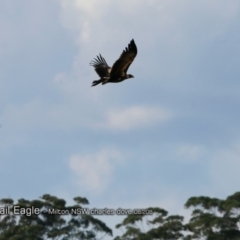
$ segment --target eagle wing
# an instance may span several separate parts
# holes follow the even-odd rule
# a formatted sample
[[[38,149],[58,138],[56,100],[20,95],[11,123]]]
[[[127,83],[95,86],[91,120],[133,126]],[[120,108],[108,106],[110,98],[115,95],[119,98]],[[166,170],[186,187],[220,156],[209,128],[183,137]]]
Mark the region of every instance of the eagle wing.
[[[137,47],[133,39],[132,39],[128,45],[129,46],[125,48],[119,58],[114,64],[112,67],[110,75],[111,78],[117,78],[126,75],[127,71],[129,67],[133,61],[137,54]]]
[[[94,67],[95,70],[99,76],[99,77],[104,78],[109,77],[110,75],[111,69],[108,65],[104,58],[103,58],[100,53],[95,59],[90,62],[90,65]]]

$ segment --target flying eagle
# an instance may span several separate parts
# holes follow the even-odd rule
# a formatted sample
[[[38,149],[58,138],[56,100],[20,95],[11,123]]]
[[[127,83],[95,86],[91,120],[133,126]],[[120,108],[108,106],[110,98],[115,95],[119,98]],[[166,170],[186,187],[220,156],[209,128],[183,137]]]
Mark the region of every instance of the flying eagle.
[[[93,66],[98,75],[99,75],[100,79],[92,82],[92,86],[95,86],[100,83],[105,84],[110,82],[115,83],[123,81],[129,78],[133,78],[134,76],[130,74],[127,74],[127,71],[137,54],[137,48],[135,43],[133,39],[132,39],[128,45],[122,53],[117,61],[113,64],[112,68],[108,66],[108,65],[104,58],[103,58],[100,53],[95,59],[91,61],[90,65]]]

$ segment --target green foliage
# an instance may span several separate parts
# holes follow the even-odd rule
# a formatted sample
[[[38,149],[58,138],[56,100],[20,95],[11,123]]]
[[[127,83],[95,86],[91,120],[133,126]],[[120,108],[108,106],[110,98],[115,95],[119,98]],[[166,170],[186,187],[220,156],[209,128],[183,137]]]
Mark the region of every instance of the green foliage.
[[[143,211],[149,215],[139,214],[129,214],[121,223],[116,225],[116,228],[123,230],[123,234],[114,238],[114,240],[192,240],[196,239],[211,240],[240,240],[240,192],[235,193],[224,200],[202,196],[189,198],[184,207],[192,209],[191,219],[186,223],[184,223],[184,217],[177,215],[168,215],[167,211],[161,208],[155,207],[151,207]],[[8,205],[9,213],[5,215],[0,215],[0,240],[42,240],[46,239],[59,240],[76,240],[74,239],[89,240],[104,239],[105,235],[112,236],[112,231],[106,224],[83,210],[88,209],[81,206],[89,204],[87,198],[78,197],[74,198],[75,204],[72,206],[67,206],[65,200],[46,194],[39,199],[30,201],[22,198],[15,205],[13,200],[8,198],[0,199],[0,206],[2,209]],[[23,209],[39,209],[40,213],[31,213],[27,212],[17,215],[15,211],[16,206]],[[61,210],[61,214],[50,214],[53,209]],[[80,212],[71,211],[77,208]]]
[[[152,208],[148,208],[148,210],[152,210],[152,215],[137,215],[131,214],[126,217],[122,222],[122,223],[117,225],[116,228],[124,228],[125,232],[122,236],[118,236],[113,240],[139,240],[170,239],[175,240],[179,239],[183,236],[182,231],[184,230],[183,225],[183,217],[178,215],[172,216],[167,216],[168,212],[166,210],[159,208],[156,207]],[[144,230],[146,226],[149,229]]]
[[[239,240],[240,238],[239,223],[240,225],[240,192],[238,192],[226,198],[226,200],[222,200],[214,198],[206,197],[193,197],[188,200],[185,205],[186,209],[191,207],[195,208],[192,213],[192,216],[188,224],[185,225],[186,229],[193,234],[188,236],[188,239],[198,239],[203,238],[209,240]]]
[[[186,208],[193,208],[191,218],[188,223],[183,223],[183,217],[176,215],[169,216],[166,210],[159,208],[148,208],[152,210],[153,214],[150,220],[148,215],[130,215],[125,218],[122,223],[117,225],[116,228],[123,228],[124,232],[122,236],[118,236],[113,240],[178,240],[176,239],[187,240],[201,239],[208,240],[240,240],[240,191],[223,200],[202,196],[189,198],[185,205]],[[147,226],[148,230],[145,230],[145,226]]]
[[[70,209],[83,209],[81,204],[88,204],[88,199],[79,197],[74,198],[76,204],[73,206],[66,206],[66,201],[50,195],[46,194],[39,199],[31,201],[23,199],[19,199],[15,205],[13,199],[0,199],[1,208],[8,206],[9,213],[5,215],[1,215],[0,222],[0,240],[41,240],[45,239],[60,240],[74,239],[91,240],[99,239],[103,237],[103,235],[112,235],[111,229],[106,226],[106,224],[90,215],[85,213],[83,214],[75,214]],[[60,210],[61,214],[51,214],[48,210]],[[27,212],[21,212],[21,214],[16,215],[16,206],[17,210],[22,209]],[[39,212],[34,212],[34,209],[39,209]],[[63,214],[65,212],[70,214]],[[29,208],[29,212],[26,211]]]

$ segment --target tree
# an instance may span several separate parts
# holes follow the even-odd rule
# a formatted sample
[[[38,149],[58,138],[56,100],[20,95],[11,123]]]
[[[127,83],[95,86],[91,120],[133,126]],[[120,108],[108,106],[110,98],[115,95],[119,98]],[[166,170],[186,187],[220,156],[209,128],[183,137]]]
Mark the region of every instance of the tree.
[[[193,240],[197,239],[206,240],[240,240],[240,192],[235,193],[224,200],[202,196],[189,198],[185,205],[186,208],[192,208],[192,213],[190,221],[184,224],[184,217],[177,215],[172,215],[168,216],[168,212],[162,208],[152,207],[145,209],[129,210],[125,219],[115,227],[123,230],[123,234],[114,238],[114,240]],[[15,205],[13,199],[0,199],[0,240],[42,240],[46,239],[57,240],[73,240],[77,239],[86,240],[92,240],[103,239],[105,235],[112,236],[112,231],[103,222],[98,219],[93,217],[92,212],[87,208],[82,206],[90,204],[86,198],[78,197],[74,198],[75,205],[71,206],[66,206],[66,201],[50,195],[46,194],[39,199],[30,201],[20,198]]]
[[[166,210],[159,208],[147,208],[153,213],[149,221],[149,215],[136,215],[132,214],[127,216],[122,222],[123,223],[117,225],[116,228],[124,228],[124,233],[120,236],[116,237],[115,240],[181,240],[192,240],[196,239],[207,240],[240,240],[240,192],[236,192],[236,193],[228,197],[224,200],[202,196],[189,198],[185,205],[186,208],[193,208],[192,212],[192,216],[189,222],[184,224],[183,221],[183,217],[177,215],[169,216]],[[147,226],[148,230],[143,230]]]
[[[236,192],[236,193],[226,198],[226,200],[220,200],[220,199],[201,196],[202,197],[193,197],[188,200],[185,205],[186,208],[194,207],[195,208],[192,213],[192,217],[189,223],[185,225],[186,229],[193,233],[186,239],[200,239],[202,238],[208,240],[240,240],[240,192]]]
[[[98,235],[112,235],[112,230],[106,226],[106,224],[88,213],[88,208],[84,208],[81,206],[89,204],[88,199],[79,197],[73,198],[76,204],[73,206],[66,206],[66,201],[45,193],[39,200],[33,200],[31,201],[23,199],[19,199],[15,205],[13,199],[1,199],[0,201],[2,214],[3,214],[5,210],[5,215],[2,215],[0,220],[0,240],[42,240],[46,239],[59,240],[73,240],[77,239],[88,240],[95,240],[103,237]]]
[[[151,208],[145,209],[149,212],[151,212],[151,215],[137,214],[131,214],[126,217],[121,224],[117,224],[116,228],[124,228],[125,232],[122,236],[118,236],[113,240],[158,240],[156,239],[163,240],[174,240],[181,239],[183,236],[182,231],[184,230],[183,225],[183,217],[177,215],[169,216],[167,211],[163,209],[155,207],[156,208]],[[149,230],[144,230],[146,226]]]

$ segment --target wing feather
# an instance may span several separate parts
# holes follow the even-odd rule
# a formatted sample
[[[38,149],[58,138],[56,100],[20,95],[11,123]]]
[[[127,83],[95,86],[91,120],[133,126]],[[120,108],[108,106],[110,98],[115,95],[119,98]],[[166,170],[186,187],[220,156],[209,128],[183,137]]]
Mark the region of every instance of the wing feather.
[[[110,75],[111,69],[108,65],[106,61],[101,55],[100,53],[99,56],[98,56],[90,62],[90,65],[93,66],[95,70],[99,76],[99,77],[104,78],[109,77]]]
[[[128,45],[129,46],[125,48],[119,58],[114,64],[111,70],[110,77],[113,78],[117,78],[126,75],[128,69],[131,64],[134,60],[137,54],[137,48],[135,43],[133,39],[132,39]]]

